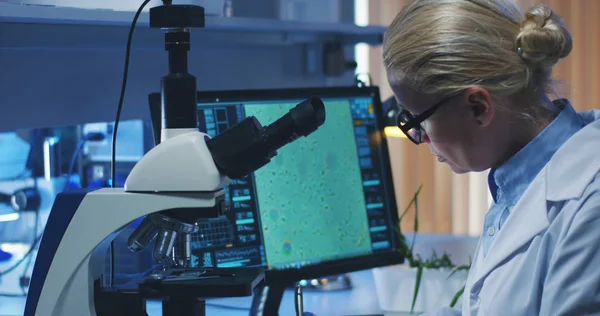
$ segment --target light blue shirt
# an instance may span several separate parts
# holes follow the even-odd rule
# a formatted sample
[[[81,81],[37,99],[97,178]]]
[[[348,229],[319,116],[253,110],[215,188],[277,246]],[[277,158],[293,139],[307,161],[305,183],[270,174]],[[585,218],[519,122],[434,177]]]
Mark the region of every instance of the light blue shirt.
[[[559,99],[553,102],[561,110],[557,117],[539,134],[535,138],[501,166],[496,169],[490,170],[488,181],[489,186],[494,202],[485,217],[482,241],[483,253],[486,257],[496,236],[507,219],[511,209],[519,200],[529,185],[542,169],[550,160],[554,154],[566,141],[583,127],[585,123],[566,99]]]

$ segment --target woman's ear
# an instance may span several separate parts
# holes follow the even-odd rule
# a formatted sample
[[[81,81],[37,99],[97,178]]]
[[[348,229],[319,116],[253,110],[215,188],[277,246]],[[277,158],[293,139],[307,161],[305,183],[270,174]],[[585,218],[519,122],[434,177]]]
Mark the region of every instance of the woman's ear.
[[[490,93],[486,89],[479,87],[472,87],[465,90],[464,97],[464,101],[468,106],[468,110],[470,118],[472,118],[476,124],[482,127],[488,126],[492,121],[494,116],[495,110],[495,104],[493,99]]]

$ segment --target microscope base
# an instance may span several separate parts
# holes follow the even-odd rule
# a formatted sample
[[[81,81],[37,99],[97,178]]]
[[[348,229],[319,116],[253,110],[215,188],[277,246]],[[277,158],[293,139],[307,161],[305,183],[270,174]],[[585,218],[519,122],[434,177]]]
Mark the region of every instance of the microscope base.
[[[146,300],[153,299],[162,301],[163,316],[206,316],[204,299],[209,298],[251,296],[254,290],[264,279],[263,269],[255,268],[244,268],[242,269],[216,269],[212,270],[200,269],[171,269],[152,273],[141,280],[135,280],[125,285],[114,288],[101,288],[100,280],[96,280],[94,293],[97,316],[146,316]]]

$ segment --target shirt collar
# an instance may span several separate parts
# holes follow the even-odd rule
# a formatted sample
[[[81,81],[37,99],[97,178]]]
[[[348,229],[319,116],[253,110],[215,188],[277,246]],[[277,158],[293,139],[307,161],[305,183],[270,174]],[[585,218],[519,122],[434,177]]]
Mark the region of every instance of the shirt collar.
[[[488,182],[495,203],[517,204],[516,203],[532,181],[548,162],[554,154],[569,138],[583,127],[584,123],[577,113],[566,99],[560,99],[553,102],[561,111],[558,116],[539,134],[530,142],[502,165],[495,169],[490,170]]]

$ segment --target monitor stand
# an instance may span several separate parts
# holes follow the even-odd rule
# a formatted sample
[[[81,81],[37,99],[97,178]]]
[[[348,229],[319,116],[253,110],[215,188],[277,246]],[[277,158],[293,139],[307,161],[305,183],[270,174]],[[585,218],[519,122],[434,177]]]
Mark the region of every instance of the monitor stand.
[[[282,299],[286,288],[290,287],[290,283],[285,283],[273,282],[266,286],[264,281],[254,288],[252,304],[250,311],[250,316],[274,316],[279,315],[279,311]],[[375,314],[373,315],[353,315],[356,316],[385,316],[382,314]],[[338,277],[347,276],[345,275],[341,275]]]
[[[250,316],[272,316],[279,315],[279,311],[285,290],[295,283],[271,282],[268,284],[263,283],[254,288],[252,304],[250,312]],[[311,290],[326,291],[347,290],[352,288],[351,280],[348,274],[342,274],[325,278],[315,279],[318,281],[326,279],[332,281],[329,288],[323,284],[313,285],[308,280],[308,284],[304,287]]]
[[[262,315],[274,316],[279,314],[279,310],[284,293],[289,284],[276,282],[271,282],[266,286],[264,282],[254,288],[254,293],[250,312],[250,316],[264,316]]]

